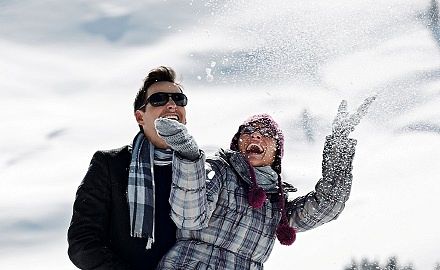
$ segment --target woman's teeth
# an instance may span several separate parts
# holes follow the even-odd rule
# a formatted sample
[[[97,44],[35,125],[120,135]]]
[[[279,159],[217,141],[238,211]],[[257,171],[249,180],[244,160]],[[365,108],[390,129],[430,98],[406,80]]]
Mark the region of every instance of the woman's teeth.
[[[264,152],[264,150],[260,145],[252,143],[253,144],[249,144],[249,145],[246,149],[247,152],[257,153],[259,154]]]

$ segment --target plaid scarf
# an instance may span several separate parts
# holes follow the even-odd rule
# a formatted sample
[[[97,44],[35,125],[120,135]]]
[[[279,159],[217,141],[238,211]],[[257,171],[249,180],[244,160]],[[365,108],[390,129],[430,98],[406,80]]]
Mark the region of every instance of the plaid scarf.
[[[169,149],[162,149],[156,148],[158,149],[154,149],[154,165],[160,166],[164,166],[172,164],[173,150]]]
[[[154,146],[147,140],[142,132],[139,132],[134,139],[133,144],[132,156],[128,180],[128,189],[127,191],[130,214],[130,235],[133,237],[146,238],[148,239],[146,249],[150,249],[154,241],[154,203],[155,199],[154,194],[154,172],[152,163],[154,159]]]

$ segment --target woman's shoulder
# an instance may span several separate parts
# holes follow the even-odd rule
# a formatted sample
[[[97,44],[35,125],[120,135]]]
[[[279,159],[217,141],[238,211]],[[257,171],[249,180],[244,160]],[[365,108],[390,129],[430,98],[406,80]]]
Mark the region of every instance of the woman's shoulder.
[[[220,148],[213,156],[209,156],[206,158],[206,162],[215,164],[218,166],[234,167],[241,163],[246,164],[245,159],[244,161],[244,156],[239,153],[239,152],[228,149],[224,149]]]
[[[218,165],[227,166],[229,165],[229,161],[231,153],[230,154],[231,150],[227,150],[220,148],[214,155],[210,156],[207,157],[206,160],[208,163],[213,163]]]

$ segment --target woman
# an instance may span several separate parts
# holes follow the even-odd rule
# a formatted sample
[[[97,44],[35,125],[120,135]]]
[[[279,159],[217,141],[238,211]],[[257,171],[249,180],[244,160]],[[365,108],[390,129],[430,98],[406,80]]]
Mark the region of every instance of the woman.
[[[346,137],[366,112],[368,107],[375,97],[366,100],[354,115],[347,114],[345,100],[341,103],[337,116],[333,124],[333,134],[326,138],[323,156],[323,175],[316,185],[316,189],[305,196],[299,197],[292,201],[288,200],[285,188],[286,184],[281,183],[281,160],[283,155],[284,139],[283,134],[277,123],[268,114],[256,115],[247,120],[241,125],[232,140],[230,150],[221,150],[213,157],[205,159],[204,155],[184,126],[176,121],[163,118],[157,119],[155,123],[159,134],[175,152],[173,163],[173,183],[170,198],[171,216],[178,228],[177,243],[164,257],[159,264],[157,269],[262,269],[272,250],[276,237],[283,245],[290,245],[295,241],[296,233],[314,228],[335,219],[343,209],[350,192],[352,176],[351,171],[356,141]]]

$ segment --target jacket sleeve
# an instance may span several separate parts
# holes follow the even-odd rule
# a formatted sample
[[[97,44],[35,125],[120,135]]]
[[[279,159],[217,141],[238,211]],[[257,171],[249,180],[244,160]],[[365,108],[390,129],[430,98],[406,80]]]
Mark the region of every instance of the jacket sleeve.
[[[178,154],[175,154],[173,160],[173,171],[172,184],[169,202],[171,206],[171,217],[179,229],[198,230],[207,227],[211,216],[215,208],[222,184],[222,179],[224,174],[216,162],[205,163],[205,156],[203,152],[200,158],[194,161],[181,158]]]
[[[108,246],[109,223],[110,209],[110,198],[111,192],[108,165],[105,156],[102,152],[96,152],[93,157],[87,172],[77,191],[76,198],[73,207],[73,216],[68,231],[68,254],[72,262],[80,269],[129,269],[129,266],[115,255]]]
[[[344,208],[345,204],[349,197],[352,183],[352,163],[355,151],[356,140],[352,139],[337,139],[332,136],[327,136],[323,152],[322,171],[322,177],[315,186],[315,190],[305,195],[287,203],[286,208],[289,218],[289,224],[299,231],[305,231],[319,226],[332,220],[336,219]]]

